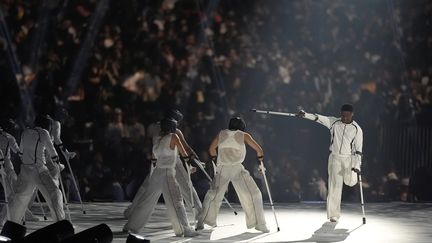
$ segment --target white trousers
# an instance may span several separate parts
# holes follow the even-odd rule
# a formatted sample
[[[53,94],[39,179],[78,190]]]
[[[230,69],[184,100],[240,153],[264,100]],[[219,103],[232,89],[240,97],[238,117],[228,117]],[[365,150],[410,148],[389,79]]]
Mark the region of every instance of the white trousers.
[[[189,184],[190,182],[190,178],[188,174],[181,161],[176,163],[176,173],[175,177],[180,189],[181,194],[186,203],[188,207],[192,208],[192,204],[191,195]],[[150,176],[151,178],[152,172],[147,176],[137,192],[131,204],[127,208],[124,212],[125,218],[129,218],[136,206],[138,202],[143,200],[142,198],[144,194],[148,187],[149,181]],[[196,219],[198,219],[198,215],[202,209],[202,204],[194,187],[192,187],[192,194],[193,194]],[[153,167],[152,170],[153,172]]]
[[[49,174],[48,170],[45,166],[39,167],[34,166],[22,165],[15,189],[15,194],[10,203],[10,207],[11,221],[18,223],[21,223],[27,207],[31,199],[36,188],[41,192],[49,207],[54,221],[59,221],[65,219],[65,214],[63,208],[63,201],[62,194],[51,175]]]
[[[239,198],[242,207],[245,212],[247,229],[259,226],[265,226],[266,224],[263,207],[262,196],[261,192],[247,170],[246,170],[242,164],[237,164],[235,165],[218,165],[216,168],[216,174],[211,184],[211,186],[205,197],[203,204],[203,209],[199,217],[199,223],[205,223],[211,226],[216,226],[216,220],[223,198],[228,186],[231,181]]]
[[[353,186],[357,184],[357,174],[351,170],[353,165],[352,164],[352,157],[341,157],[330,153],[328,163],[328,184],[327,207],[327,217],[329,218],[333,217],[338,219],[340,216],[340,212],[343,184],[344,183],[349,186]]]
[[[17,180],[17,177],[14,171],[7,171],[6,174],[7,175],[5,179],[6,181],[6,185],[3,185],[3,181],[2,183],[3,189],[6,190],[7,194],[7,199],[9,204],[12,200],[15,194],[15,188]],[[7,210],[8,205],[4,205],[1,210],[0,213],[0,225],[2,225],[7,218]],[[34,217],[29,209],[34,200],[36,196],[35,192],[31,199],[27,208],[25,214],[26,219]]]
[[[133,209],[124,228],[134,233],[138,233],[143,226],[147,223],[156,205],[161,194],[163,195],[167,209],[168,215],[173,226],[174,233],[177,235],[183,235],[185,228],[189,228],[189,223],[186,214],[182,196],[181,195],[179,186],[175,178],[176,169],[160,168],[155,168],[148,181],[143,183],[148,183],[146,189],[140,197],[140,200],[137,200]]]

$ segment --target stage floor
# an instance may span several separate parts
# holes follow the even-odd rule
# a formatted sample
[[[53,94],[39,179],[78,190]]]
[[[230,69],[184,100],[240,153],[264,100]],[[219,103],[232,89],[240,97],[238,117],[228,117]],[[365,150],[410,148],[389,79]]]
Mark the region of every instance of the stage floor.
[[[218,217],[218,227],[214,228],[206,227],[198,237],[190,238],[175,237],[169,221],[166,216],[166,211],[163,204],[158,204],[156,209],[149,223],[141,230],[140,234],[153,242],[353,242],[370,243],[375,242],[379,243],[390,242],[432,242],[432,204],[384,203],[372,203],[366,204],[366,212],[367,224],[362,224],[361,208],[359,204],[342,204],[342,217],[338,223],[331,223],[326,221],[325,202],[304,202],[303,203],[281,204],[276,204],[276,213],[281,232],[277,232],[275,221],[271,208],[266,204],[265,209],[265,214],[270,233],[264,234],[253,229],[248,230],[245,225],[244,214],[239,205],[234,205],[239,214],[235,216],[231,210],[224,205]],[[83,215],[79,204],[70,205],[72,221],[75,227],[75,231],[78,232],[101,223],[105,223],[109,225],[114,234],[114,243],[125,243],[127,235],[121,232],[122,228],[126,221],[123,216],[123,211],[129,203],[90,203],[84,205],[88,214]],[[51,221],[42,221],[38,222],[27,222],[28,232],[33,231],[51,223]],[[35,215],[40,215],[38,206],[34,206]],[[188,214],[191,220],[192,215]]]

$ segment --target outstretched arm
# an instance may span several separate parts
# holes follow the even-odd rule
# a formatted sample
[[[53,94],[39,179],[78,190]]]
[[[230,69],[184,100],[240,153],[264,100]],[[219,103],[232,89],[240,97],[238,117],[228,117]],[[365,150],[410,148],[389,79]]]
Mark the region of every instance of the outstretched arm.
[[[315,114],[304,112],[306,111],[302,110],[298,112],[297,115],[299,117],[305,118],[316,122],[320,124],[325,126],[330,129],[332,125],[338,118],[334,117],[321,115],[314,113]]]

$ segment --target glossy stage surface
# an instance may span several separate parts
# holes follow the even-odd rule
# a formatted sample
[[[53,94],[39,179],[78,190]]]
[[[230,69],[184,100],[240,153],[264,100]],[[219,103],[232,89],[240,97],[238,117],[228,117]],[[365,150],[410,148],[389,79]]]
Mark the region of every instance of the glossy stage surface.
[[[276,214],[280,229],[278,233],[271,206],[265,205],[265,214],[270,233],[265,234],[255,230],[246,228],[244,215],[239,205],[233,204],[238,212],[237,216],[224,204],[218,217],[218,227],[212,228],[206,226],[199,236],[192,238],[175,237],[169,221],[163,204],[158,204],[148,224],[141,230],[140,234],[153,242],[349,242],[370,243],[374,242],[381,243],[390,242],[394,243],[411,242],[432,242],[432,204],[428,203],[417,204],[407,203],[366,203],[366,216],[367,222],[363,225],[360,205],[352,203],[342,205],[342,216],[338,223],[331,223],[326,220],[325,203],[321,202],[301,202],[303,203],[276,204]],[[75,227],[75,233],[104,222],[109,225],[114,234],[114,243],[124,243],[128,235],[121,232],[126,220],[123,216],[123,211],[129,203],[89,203],[84,205],[87,213],[83,215],[79,204],[70,204],[72,222]],[[27,222],[28,233],[52,223],[50,220],[43,222],[38,205],[33,206],[35,214],[41,218],[41,222]],[[193,216],[188,213],[189,219]]]

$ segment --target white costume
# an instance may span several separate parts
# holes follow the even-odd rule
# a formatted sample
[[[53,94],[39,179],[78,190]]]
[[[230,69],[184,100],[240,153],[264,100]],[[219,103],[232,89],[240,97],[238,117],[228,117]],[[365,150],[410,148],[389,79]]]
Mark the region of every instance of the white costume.
[[[23,218],[25,210],[37,186],[44,197],[50,209],[54,221],[64,220],[65,216],[63,208],[63,204],[62,195],[54,180],[50,174],[46,165],[45,150],[48,154],[55,162],[58,158],[50,137],[47,131],[39,127],[29,129],[25,129],[21,136],[20,150],[23,154],[22,159],[21,171],[18,177],[15,190],[15,195],[10,203],[11,221],[18,223],[20,223]]]
[[[359,125],[354,121],[348,124],[342,122],[340,118],[323,116],[322,115],[305,113],[305,118],[311,120],[315,121],[325,126],[329,129],[331,134],[330,153],[328,161],[328,172],[329,176],[328,181],[327,212],[327,217],[338,219],[340,216],[340,209],[342,193],[343,183],[349,186],[353,186],[357,184],[357,174],[351,170],[353,168],[360,169],[363,140],[363,132]]]
[[[9,196],[13,195],[13,186],[17,180],[17,176],[15,172],[14,167],[10,158],[10,152],[12,149],[12,152],[21,154],[20,153],[19,148],[14,137],[11,135],[3,131],[0,131],[0,149],[3,153],[4,157],[4,166],[6,174],[6,185],[4,185]]]
[[[211,226],[216,226],[216,220],[223,198],[228,186],[229,182],[232,182],[246,216],[246,222],[247,228],[267,229],[263,208],[262,195],[254,180],[242,164],[245,158],[246,150],[244,139],[245,133],[241,131],[222,130],[219,134],[218,141],[218,156],[217,161],[216,174],[212,181],[211,186],[205,197],[203,204],[203,209],[199,217],[197,227],[205,223]]]
[[[153,145],[153,153],[157,161],[154,169],[148,181],[143,183],[148,183],[146,188],[142,195],[140,195],[140,200],[135,202],[135,206],[130,214],[128,221],[124,227],[124,229],[137,234],[143,226],[147,223],[156,205],[162,192],[168,211],[168,214],[173,226],[174,233],[178,236],[184,235],[189,236],[195,235],[194,230],[190,228],[183,203],[183,199],[180,193],[180,189],[175,177],[176,171],[175,167],[177,162],[178,156],[177,146],[175,149],[171,149],[170,145],[173,134],[169,134],[162,137],[156,137],[156,141]]]
[[[192,208],[191,193],[189,183],[191,183],[188,173],[183,165],[182,161],[178,158],[176,159],[177,163],[175,165],[176,174],[175,174],[177,182],[180,188],[180,191],[182,196],[189,208]],[[148,185],[148,181],[150,177],[153,172],[153,167],[148,177],[144,181],[137,192],[132,202],[125,211],[124,214],[128,219],[136,204],[139,200],[140,201]],[[160,133],[160,124],[151,124],[148,129],[148,133],[152,138],[153,144],[157,143],[158,136],[156,135]],[[202,209],[202,204],[195,189],[192,186],[192,192],[194,200],[195,215],[197,220],[198,215]],[[176,133],[178,133],[178,128]]]
[[[58,146],[60,150],[65,158],[65,159],[69,161],[71,159],[76,156],[75,152],[70,152],[65,148],[61,139],[61,123],[49,117],[50,124],[49,133],[54,145]],[[58,180],[60,176],[60,172],[64,169],[64,165],[61,163],[53,163],[47,155],[47,167],[49,168],[50,172],[54,178],[54,179]]]
[[[53,142],[53,145],[58,145],[56,146],[62,145],[62,142],[60,137],[61,131],[61,129],[60,122],[56,121],[51,118],[49,118],[50,123],[50,127],[48,131],[52,142]],[[51,175],[55,181],[58,188],[59,184],[60,172],[64,169],[64,165],[60,163],[54,163],[48,154],[46,157],[46,165]]]
[[[11,152],[21,155],[18,145],[14,137],[8,133],[4,131],[0,131],[0,149],[3,153],[4,157],[5,180],[6,185],[3,185],[4,189],[6,189],[8,200],[10,202],[15,193],[15,187],[17,180],[17,176],[13,164],[11,160]],[[26,220],[37,221],[38,219],[31,214],[30,210],[26,209]],[[3,207],[0,213],[0,225],[5,220],[6,216],[6,207]]]

